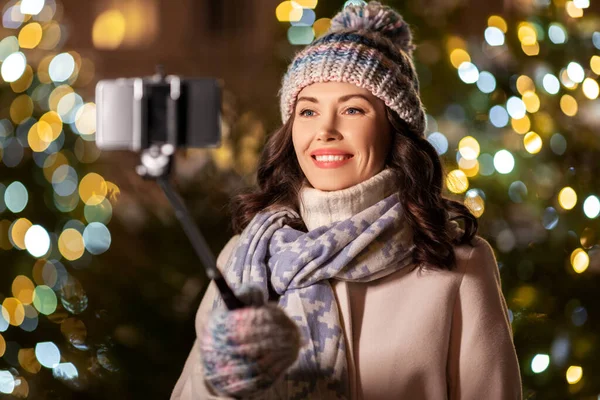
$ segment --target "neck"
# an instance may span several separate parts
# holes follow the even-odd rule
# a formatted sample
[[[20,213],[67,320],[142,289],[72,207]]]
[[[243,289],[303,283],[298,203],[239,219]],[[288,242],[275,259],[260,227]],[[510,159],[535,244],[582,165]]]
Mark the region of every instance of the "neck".
[[[384,169],[383,171],[363,182],[348,188],[336,191],[323,191],[306,186],[301,189],[299,194],[300,206],[300,213],[309,231],[321,226],[347,219],[360,212],[372,206],[383,199],[398,191],[398,184],[395,172],[390,169]]]

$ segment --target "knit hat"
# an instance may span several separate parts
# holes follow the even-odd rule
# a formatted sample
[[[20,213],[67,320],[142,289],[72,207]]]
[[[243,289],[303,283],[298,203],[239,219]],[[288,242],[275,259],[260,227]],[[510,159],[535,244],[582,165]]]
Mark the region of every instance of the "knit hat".
[[[323,82],[346,82],[368,90],[375,96],[379,98],[405,121],[411,130],[418,135],[423,135],[425,128],[425,112],[419,96],[419,85],[412,59],[412,52],[414,48],[410,29],[400,14],[391,8],[376,1],[372,1],[368,3],[348,5],[333,18],[329,30],[322,36],[306,47],[296,55],[283,78],[280,93],[280,112],[284,124],[294,111],[297,96],[302,89],[314,83]]]

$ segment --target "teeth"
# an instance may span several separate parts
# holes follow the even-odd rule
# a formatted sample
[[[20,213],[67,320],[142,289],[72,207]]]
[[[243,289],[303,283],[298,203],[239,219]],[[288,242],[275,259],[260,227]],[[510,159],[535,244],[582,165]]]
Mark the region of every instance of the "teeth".
[[[327,162],[342,161],[351,157],[352,156],[334,155],[317,155],[319,156],[315,156],[315,159],[320,162]]]

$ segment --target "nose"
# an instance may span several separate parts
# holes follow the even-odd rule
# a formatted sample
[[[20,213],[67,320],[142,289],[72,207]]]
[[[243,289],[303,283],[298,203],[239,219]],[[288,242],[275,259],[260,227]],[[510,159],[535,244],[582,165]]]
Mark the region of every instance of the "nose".
[[[328,118],[328,120],[320,127],[316,136],[316,140],[326,142],[330,141],[341,140],[343,136],[337,128],[334,119],[336,118]]]

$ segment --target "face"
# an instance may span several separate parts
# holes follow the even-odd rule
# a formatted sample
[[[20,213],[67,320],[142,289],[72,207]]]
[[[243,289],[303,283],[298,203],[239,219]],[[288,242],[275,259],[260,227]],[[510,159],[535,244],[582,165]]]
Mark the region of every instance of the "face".
[[[358,184],[372,177],[383,170],[391,142],[391,128],[386,116],[385,103],[367,90],[348,83],[327,82],[313,84],[303,89],[298,95],[292,129],[292,136],[295,152],[301,168],[309,183],[315,188],[326,191],[341,190]]]

